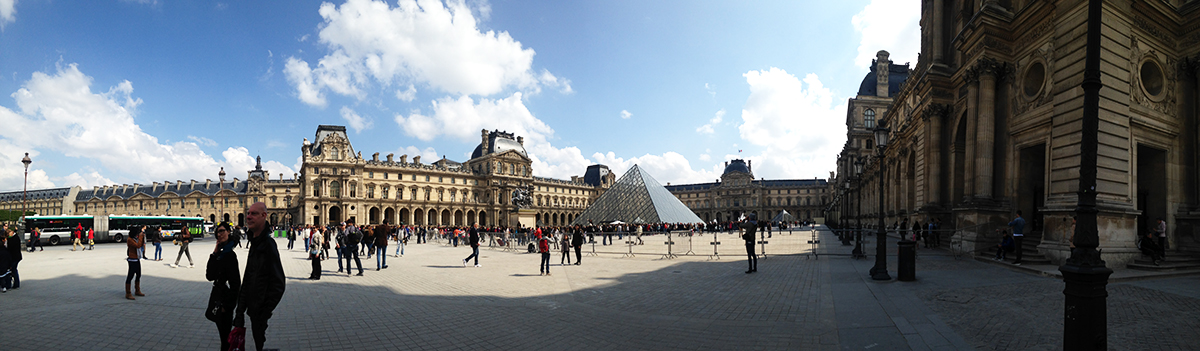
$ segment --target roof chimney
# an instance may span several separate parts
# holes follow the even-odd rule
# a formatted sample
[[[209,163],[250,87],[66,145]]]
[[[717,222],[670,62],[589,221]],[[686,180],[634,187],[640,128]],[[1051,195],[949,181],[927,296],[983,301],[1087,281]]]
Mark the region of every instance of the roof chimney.
[[[418,164],[422,163],[420,162],[421,156],[418,155],[413,157],[413,163]]]
[[[392,163],[393,161],[393,155],[394,154],[390,153],[386,155],[386,158],[387,162]]]
[[[372,161],[376,161],[376,163],[379,159],[379,152],[375,152],[372,156]]]
[[[877,88],[877,97],[889,97],[889,79],[891,62],[889,59],[890,54],[886,50],[881,50],[877,52],[876,66]]]
[[[407,154],[405,154],[400,156],[400,163],[403,164],[407,163]]]

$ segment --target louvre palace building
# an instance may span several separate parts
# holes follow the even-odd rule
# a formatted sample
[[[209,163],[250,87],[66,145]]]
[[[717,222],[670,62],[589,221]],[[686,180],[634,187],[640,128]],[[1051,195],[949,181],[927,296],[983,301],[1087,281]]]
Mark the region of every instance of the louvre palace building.
[[[603,165],[590,165],[584,176],[563,180],[532,176],[531,161],[523,145],[523,138],[499,131],[481,131],[481,142],[466,163],[447,159],[429,160],[414,157],[372,154],[368,160],[354,149],[343,126],[320,125],[312,141],[306,138],[302,146],[302,167],[296,175],[273,175],[261,168],[261,162],[242,179],[227,179],[224,169],[219,170],[217,181],[170,181],[97,187],[91,189],[69,188],[29,190],[29,210],[41,215],[165,215],[202,217],[214,222],[225,221],[240,225],[244,223],[244,212],[249,205],[260,201],[266,204],[270,223],[299,225],[335,223],[352,219],[359,223],[380,223],[445,226],[465,226],[477,222],[484,226],[516,226],[518,209],[511,199],[518,189],[529,190],[532,202],[530,209],[542,226],[566,225],[614,182],[616,177]],[[0,193],[0,208],[20,211],[21,191]]]
[[[755,214],[759,220],[769,220],[786,210],[796,220],[822,220],[825,215],[825,210],[832,198],[831,183],[825,179],[793,179],[775,180],[755,179],[752,170],[752,161],[737,159],[725,163],[725,169],[717,182],[664,186],[704,222],[721,222],[737,220],[742,214]]]
[[[864,88],[850,102],[847,119],[848,141],[837,163],[839,200],[852,200],[830,207],[847,223],[856,218],[873,225],[881,214],[889,224],[904,218],[921,221],[940,218],[944,229],[957,229],[965,240],[963,248],[980,252],[1000,241],[995,233],[1022,211],[1027,222],[1025,244],[1034,243],[1039,253],[1057,264],[1069,256],[1070,221],[1077,199],[1081,153],[1081,130],[1087,1],[991,1],[922,0],[921,5],[921,52],[915,66],[898,69],[882,51],[863,84]],[[1100,242],[1103,258],[1112,266],[1123,267],[1138,256],[1134,237],[1149,230],[1159,217],[1166,220],[1169,250],[1200,250],[1200,108],[1200,0],[1117,0],[1103,2],[1102,27],[1099,154],[1097,184]],[[875,126],[889,129],[890,139],[880,158],[870,139]],[[857,161],[866,163],[861,176],[853,172]],[[877,193],[882,181],[886,192]]]

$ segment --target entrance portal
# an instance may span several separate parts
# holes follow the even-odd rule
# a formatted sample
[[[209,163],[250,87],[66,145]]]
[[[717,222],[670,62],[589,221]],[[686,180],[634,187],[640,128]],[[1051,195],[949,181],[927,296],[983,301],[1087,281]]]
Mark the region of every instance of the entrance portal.
[[[1167,181],[1166,172],[1166,151],[1140,144],[1137,147],[1137,172],[1135,176],[1137,180],[1137,209],[1142,213],[1138,218],[1137,229],[1137,235],[1142,235],[1156,226],[1158,218],[1165,218],[1167,214],[1166,201],[1166,185]]]

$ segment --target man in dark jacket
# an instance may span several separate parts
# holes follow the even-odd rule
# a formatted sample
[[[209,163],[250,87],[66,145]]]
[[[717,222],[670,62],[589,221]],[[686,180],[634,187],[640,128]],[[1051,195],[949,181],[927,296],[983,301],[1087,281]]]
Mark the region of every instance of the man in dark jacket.
[[[584,242],[583,228],[577,225],[574,228],[572,236],[572,244],[571,244],[575,251],[576,256],[576,260],[575,265],[580,265],[581,255],[581,248]]]
[[[8,251],[11,261],[9,269],[11,278],[11,289],[18,289],[20,286],[20,282],[18,270],[18,265],[23,257],[21,246],[21,239],[19,235],[12,232],[4,233],[9,236],[6,243],[6,250]]]
[[[752,213],[747,215],[746,219],[739,226],[745,231],[742,237],[745,242],[748,258],[749,269],[745,273],[749,274],[757,271],[757,259],[754,246],[755,242],[755,234],[757,227],[756,214]]]
[[[363,235],[360,229],[355,224],[353,219],[347,221],[346,230],[346,242],[343,248],[343,254],[345,255],[346,263],[346,270],[349,275],[351,271],[351,258],[357,264],[358,272],[359,270],[358,276],[363,276],[363,271],[359,257],[358,245],[363,239]]]
[[[373,231],[374,235],[374,243],[376,252],[377,270],[389,267],[386,264],[386,249],[388,244],[389,234],[393,231],[386,223],[375,227]]]
[[[253,242],[249,251],[234,321],[235,326],[244,327],[244,315],[249,315],[253,328],[253,334],[257,351],[263,349],[268,320],[284,294],[285,288],[285,278],[278,250],[275,241],[270,235],[270,227],[266,222],[266,207],[264,202],[255,202],[246,212],[249,240]]]
[[[463,260],[463,265],[466,266],[468,261],[474,258],[474,263],[475,267],[482,267],[479,263],[478,257],[479,253],[479,225],[476,221],[469,230],[469,242],[472,249],[473,253]]]

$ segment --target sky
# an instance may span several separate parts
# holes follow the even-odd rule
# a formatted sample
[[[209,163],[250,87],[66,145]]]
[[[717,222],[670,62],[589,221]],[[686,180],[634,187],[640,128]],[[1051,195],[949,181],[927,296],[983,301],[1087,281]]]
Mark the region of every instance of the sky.
[[[20,190],[25,178],[20,160],[27,152],[33,160],[28,172],[29,189],[215,179],[223,166],[230,178],[244,179],[259,155],[272,178],[290,178],[299,170],[302,140],[313,137],[318,125],[345,125],[353,147],[367,159],[375,152],[466,162],[485,129],[507,131],[523,137],[536,176],[564,179],[583,174],[589,164],[605,164],[620,176],[635,163],[663,184],[709,183],[719,178],[728,159],[750,159],[755,177],[770,179],[828,178],[845,140],[846,101],[854,96],[877,50],[888,50],[894,63],[917,62],[920,4],[917,0],[783,1],[623,1],[408,0],[278,1],[98,0],[92,1],[0,0],[0,191]]]

